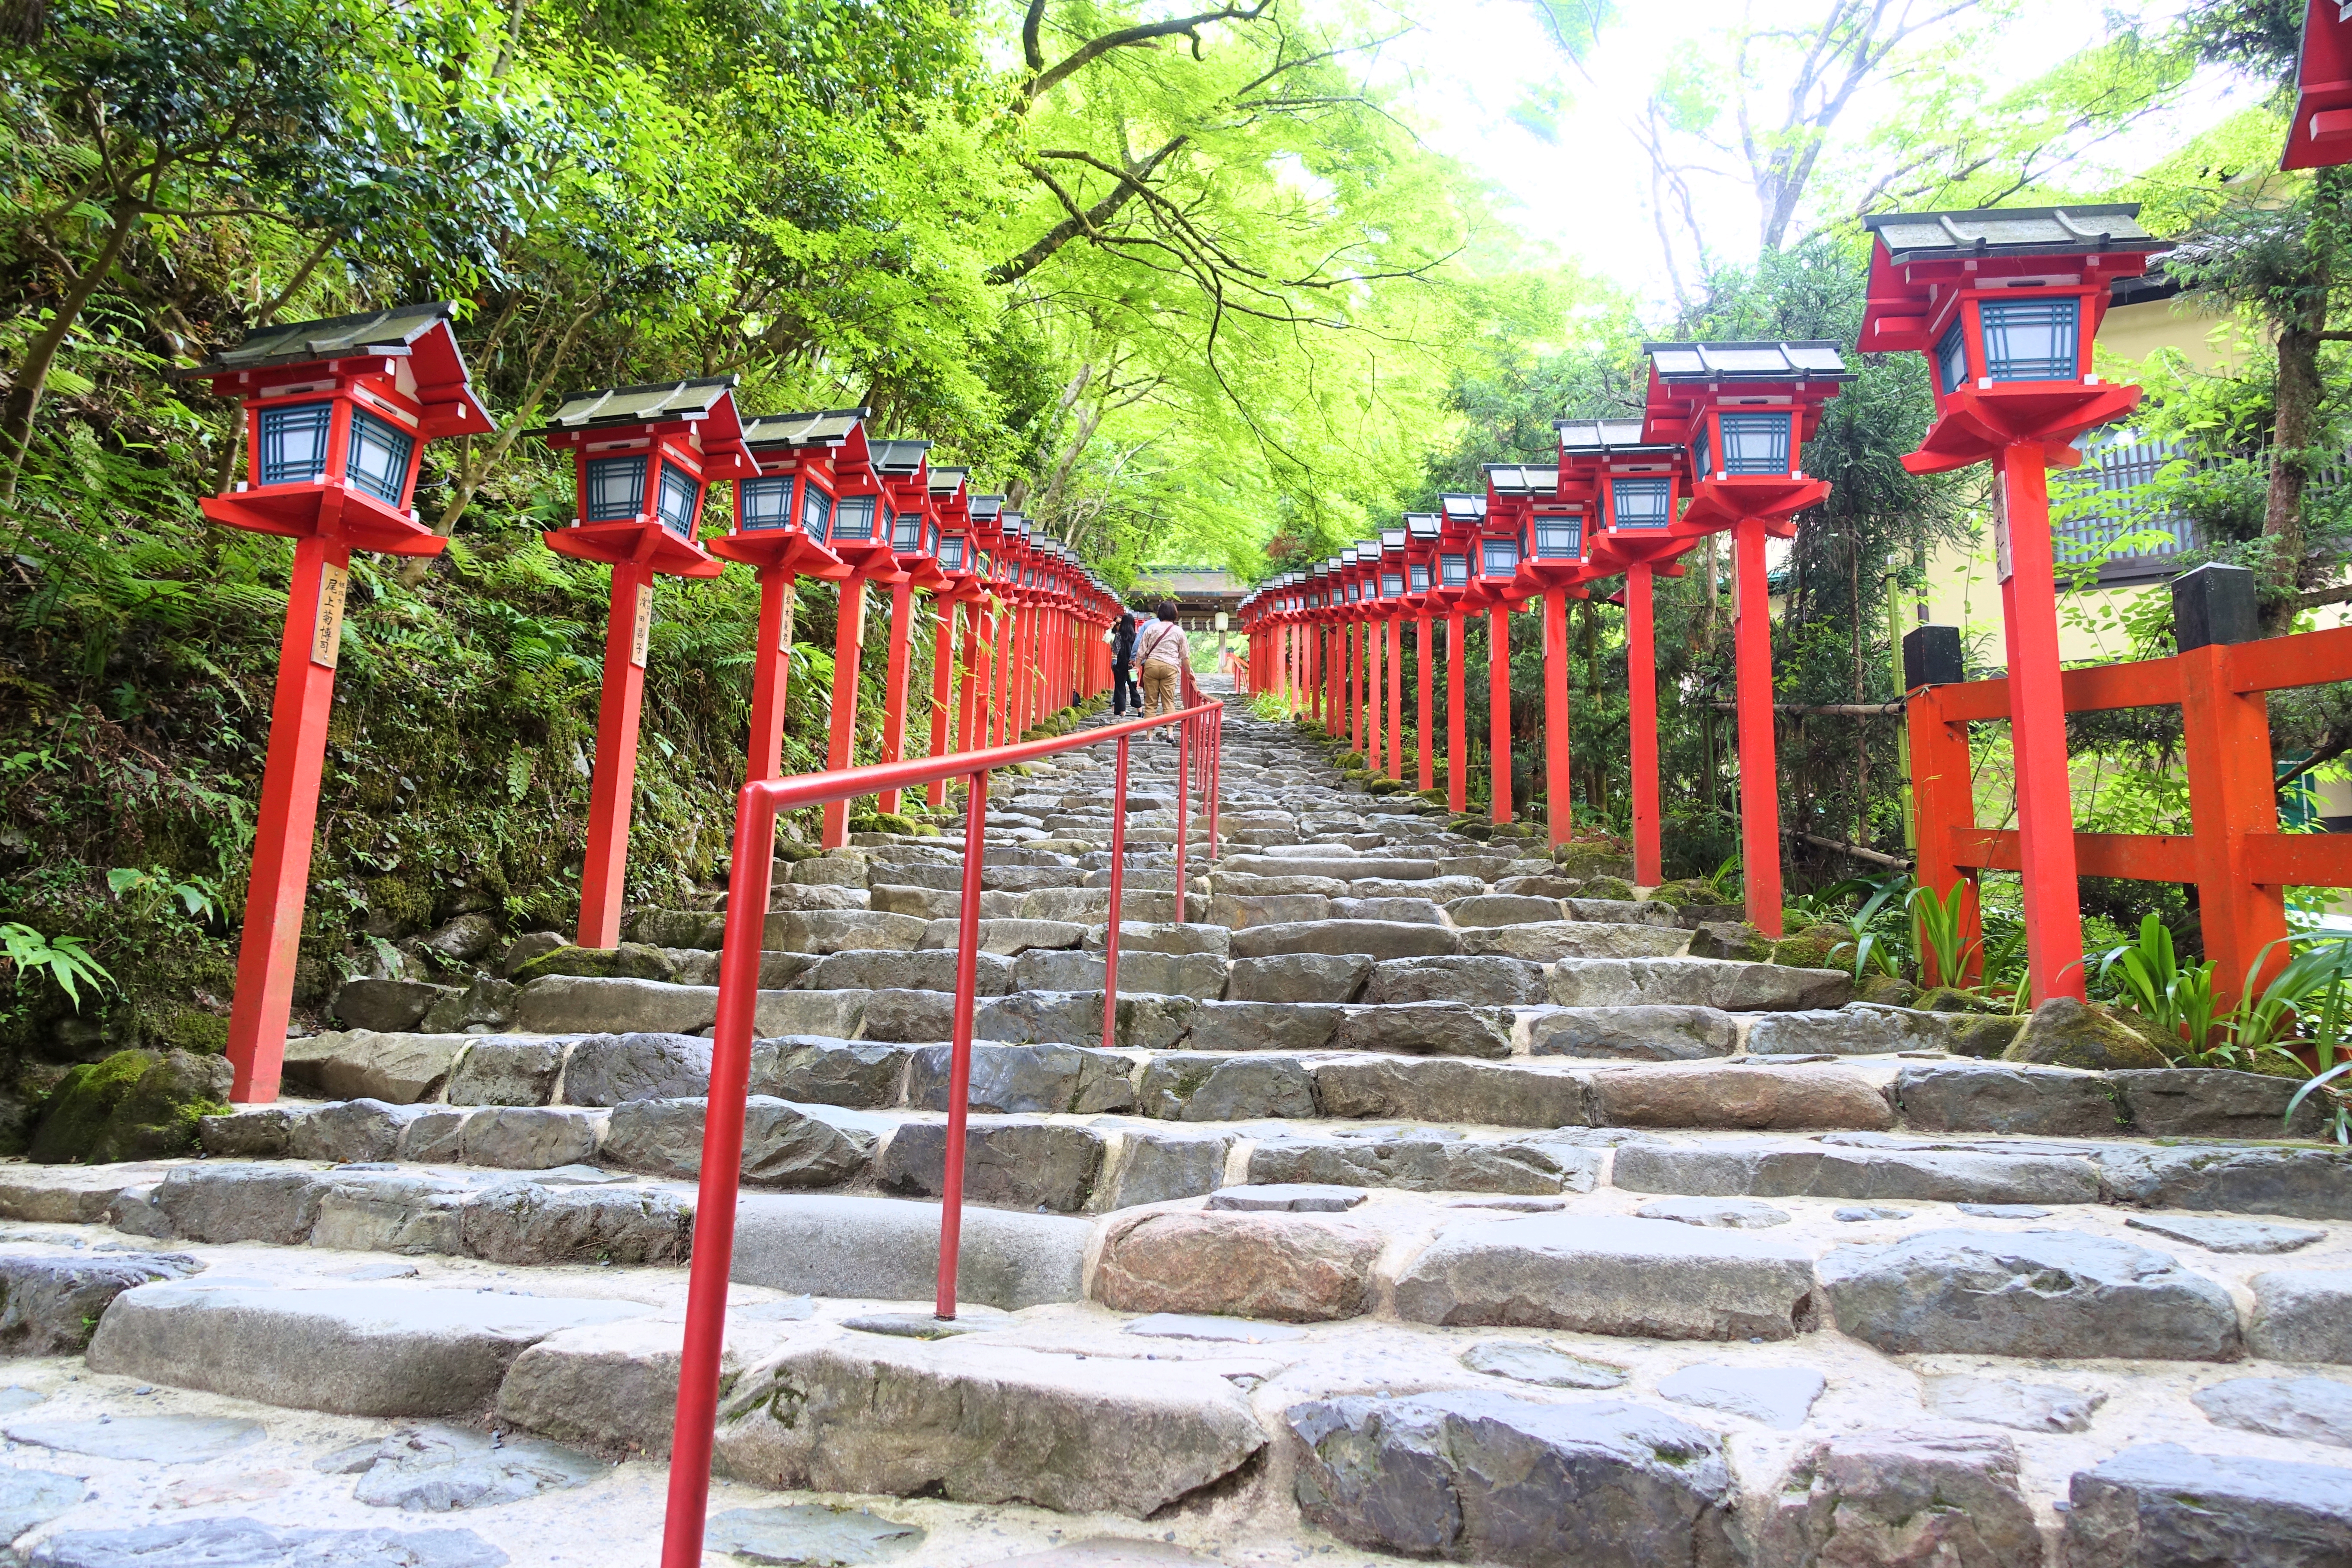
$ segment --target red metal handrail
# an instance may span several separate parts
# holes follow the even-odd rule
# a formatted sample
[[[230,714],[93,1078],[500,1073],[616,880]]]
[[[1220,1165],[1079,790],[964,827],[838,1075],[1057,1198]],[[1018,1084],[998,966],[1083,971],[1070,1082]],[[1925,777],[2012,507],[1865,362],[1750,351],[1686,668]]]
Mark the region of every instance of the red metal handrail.
[[[1176,899],[1179,920],[1184,916],[1189,849],[1184,811],[1196,776],[1209,801],[1209,859],[1216,858],[1222,701],[1208,701],[1169,714],[1008,746],[747,784],[739,795],[673,1442],[662,1568],[698,1568],[701,1564],[748,1086],[777,813],[963,776],[968,783],[936,1311],[942,1320],[954,1318],[988,784],[992,771],[1116,741],[1111,879],[1106,952],[1104,1047],[1116,1040],[1116,970],[1121,923],[1129,745],[1134,734],[1177,725]]]

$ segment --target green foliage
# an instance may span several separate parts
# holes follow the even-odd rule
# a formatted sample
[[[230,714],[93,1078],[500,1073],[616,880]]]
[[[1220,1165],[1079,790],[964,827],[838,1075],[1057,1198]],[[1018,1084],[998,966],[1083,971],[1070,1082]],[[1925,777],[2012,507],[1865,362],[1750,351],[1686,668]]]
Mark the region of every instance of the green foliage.
[[[2170,1052],[2195,1065],[2207,1065],[2216,1017],[2212,961],[2184,966],[2178,960],[2172,936],[2157,913],[2144,916],[2135,943],[2118,945],[2101,954],[2095,978],[2100,984],[2111,986],[2116,999],[2139,1013],[2165,1040],[2183,1042]]]
[[[33,928],[17,922],[0,923],[0,951],[5,951],[16,985],[21,991],[28,976],[45,975],[63,992],[77,1012],[80,1008],[80,987],[86,984],[97,989],[112,984],[112,976],[89,955],[82,938],[68,935],[47,937]]]

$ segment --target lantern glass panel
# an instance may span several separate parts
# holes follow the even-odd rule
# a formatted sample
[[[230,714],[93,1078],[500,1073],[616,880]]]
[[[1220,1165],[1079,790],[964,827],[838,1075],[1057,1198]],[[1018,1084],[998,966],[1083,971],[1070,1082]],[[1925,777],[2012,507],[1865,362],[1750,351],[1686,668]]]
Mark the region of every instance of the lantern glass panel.
[[[892,531],[892,546],[895,551],[911,552],[920,551],[923,521],[919,513],[908,511],[897,514]]]
[[[843,541],[872,541],[875,537],[877,498],[870,496],[844,498],[837,502],[835,512],[833,538]]]
[[[947,571],[961,572],[963,568],[965,541],[962,535],[948,534],[940,539],[937,548],[938,559]]]
[[[1712,456],[1708,422],[1702,416],[1697,422],[1693,446],[1694,458],[1693,473],[1703,478],[1716,470]]]
[[[1964,386],[1969,380],[1965,336],[1961,315],[1956,313],[1950,325],[1937,343],[1933,358],[1939,391],[1948,395]]]
[[[1430,568],[1426,563],[1412,563],[1408,568],[1412,592],[1416,593],[1427,592],[1431,585]]]
[[[1612,479],[1609,484],[1612,526],[1619,528],[1665,528],[1670,522],[1671,482],[1664,478],[1623,478]]]
[[[739,480],[737,487],[740,527],[746,531],[788,528],[792,521],[791,501],[793,480],[789,475]]]
[[[700,499],[700,485],[696,479],[665,461],[660,471],[659,514],[664,524],[681,537],[691,538]]]
[[[268,407],[259,413],[259,482],[263,485],[316,481],[324,471],[332,405],[331,402]]]
[[[925,552],[936,557],[940,542],[941,534],[938,523],[934,521],[928,524],[925,532]]]
[[[989,578],[993,570],[993,561],[992,553],[984,549],[977,552],[975,571],[979,577],[984,580]]]
[[[813,484],[804,486],[801,510],[803,528],[813,540],[822,542],[828,541],[834,510],[834,498],[827,492]]]
[[[1562,515],[1540,515],[1535,518],[1533,529],[1534,555],[1538,560],[1574,560],[1580,556],[1580,516],[1574,514]]]
[[[1518,562],[1518,542],[1510,539],[1489,539],[1482,541],[1482,574],[1490,578],[1509,577],[1516,574]]]
[[[1718,415],[1723,444],[1722,471],[1731,475],[1771,475],[1786,477],[1790,472],[1790,415],[1783,413],[1725,413]]]
[[[1382,595],[1389,597],[1401,596],[1404,592],[1404,580],[1402,573],[1388,573],[1384,572],[1382,575]]]
[[[2076,378],[2080,300],[2069,297],[1983,301],[1979,305],[1988,376],[1994,381],[2071,381]]]
[[[410,460],[415,447],[415,437],[393,424],[363,410],[355,410],[346,464],[346,484],[396,508],[402,503],[406,489]]]
[[[643,455],[592,459],[585,466],[585,494],[583,510],[583,521],[593,522],[634,520],[641,515],[647,460]]]
[[[1464,553],[1442,553],[1440,557],[1441,577],[1442,585],[1449,587],[1465,586],[1468,580],[1468,556]]]

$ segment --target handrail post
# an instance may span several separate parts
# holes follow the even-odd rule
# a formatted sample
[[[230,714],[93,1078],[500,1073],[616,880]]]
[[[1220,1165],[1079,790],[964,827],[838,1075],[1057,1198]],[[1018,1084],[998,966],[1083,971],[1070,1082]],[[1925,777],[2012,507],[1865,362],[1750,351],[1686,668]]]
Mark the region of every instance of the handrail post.
[[[1101,1044],[1107,1050],[1116,1044],[1117,973],[1123,909],[1123,873],[1126,837],[1125,816],[1128,788],[1130,736],[1121,735],[1116,742],[1116,754],[1108,912],[1106,938],[1105,1005]]]
[[[1204,721],[1204,731],[1208,740],[1206,801],[1208,822],[1208,842],[1206,858],[1213,864],[1219,855],[1219,778],[1221,773],[1223,704],[1219,704],[1213,711],[1213,721]],[[1188,919],[1188,908],[1180,887],[1179,921]]]
[[[747,784],[739,798],[704,1134],[675,1419],[662,1560],[663,1568],[700,1568],[740,1180],[751,1038],[758,999],[776,812],[765,792]]]
[[[1918,826],[1915,881],[1938,898],[1948,898],[1953,888],[1963,886],[1962,932],[1971,943],[1962,974],[1934,976],[1937,985],[1966,985],[1980,978],[1982,961],[1981,928],[1976,872],[1959,864],[1956,836],[1974,828],[1973,767],[1966,724],[1946,721],[1937,687],[1923,685],[1907,693],[1906,721],[1910,742],[1915,811]]]
[[[952,1021],[940,1237],[935,1312],[942,1321],[955,1319],[967,1110],[971,1070],[984,853],[984,826],[990,775],[983,769],[968,778],[963,875],[959,916],[954,1017]]]
[[[1188,862],[1187,826],[1187,812],[1189,796],[1189,738],[1192,721],[1187,717],[1177,721],[1177,754],[1175,774],[1177,788],[1176,818],[1176,866],[1178,889],[1181,893],[1187,879]]]

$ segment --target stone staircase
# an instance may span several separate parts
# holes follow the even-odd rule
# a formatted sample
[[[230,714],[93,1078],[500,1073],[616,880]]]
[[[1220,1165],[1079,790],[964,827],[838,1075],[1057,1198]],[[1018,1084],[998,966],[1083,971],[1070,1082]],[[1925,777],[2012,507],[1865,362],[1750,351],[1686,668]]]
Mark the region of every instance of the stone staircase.
[[[1856,1002],[1843,973],[1727,959],[1698,915],[1641,895],[1585,847],[1557,859],[1536,839],[1464,837],[1417,799],[1345,786],[1314,735],[1229,713],[1218,858],[1195,810],[1179,909],[1171,747],[1139,742],[1123,804],[1103,745],[996,782],[988,820],[959,1321],[931,1319],[962,840],[862,836],[850,850],[791,862],[766,920],[709,1561],[1047,1564],[1378,1563],[1433,1557],[1524,1564],[2343,1564],[2352,1558],[2352,1389],[2323,1369],[2352,1359],[2352,1158],[2281,1123],[2291,1084],[2221,1071],[2088,1072],[1997,1059],[2001,1021]],[[463,988],[360,983],[341,1031],[288,1042],[288,1100],[205,1121],[204,1160],[97,1167],[0,1166],[0,1339],[22,1357],[0,1421],[20,1469],[0,1473],[37,1563],[646,1563],[656,1555],[715,1005],[719,910],[644,909],[611,955],[526,936]],[[1129,846],[1114,1038],[1102,1038],[1110,814],[1124,805]],[[458,1526],[426,1530],[385,1510],[466,1512]]]

